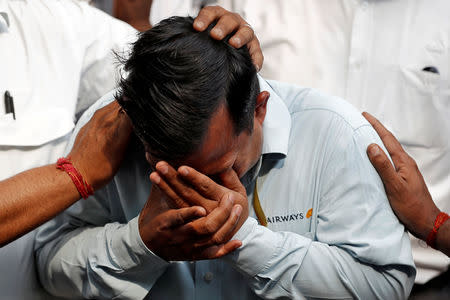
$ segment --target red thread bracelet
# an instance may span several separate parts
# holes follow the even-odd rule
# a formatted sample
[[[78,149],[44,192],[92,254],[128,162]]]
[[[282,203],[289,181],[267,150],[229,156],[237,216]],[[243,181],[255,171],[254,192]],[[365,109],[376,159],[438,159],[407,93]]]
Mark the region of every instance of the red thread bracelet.
[[[79,193],[84,200],[94,193],[92,188],[87,181],[84,180],[81,174],[73,165],[70,161],[70,158],[65,158],[63,157],[58,159],[57,164],[57,169],[63,170],[64,171],[68,174],[75,185]]]
[[[432,230],[430,232],[427,238],[426,243],[431,247],[435,249],[436,245],[436,241],[437,233],[439,229],[450,217],[449,215],[443,212],[440,212],[437,216],[435,220],[434,226]]]

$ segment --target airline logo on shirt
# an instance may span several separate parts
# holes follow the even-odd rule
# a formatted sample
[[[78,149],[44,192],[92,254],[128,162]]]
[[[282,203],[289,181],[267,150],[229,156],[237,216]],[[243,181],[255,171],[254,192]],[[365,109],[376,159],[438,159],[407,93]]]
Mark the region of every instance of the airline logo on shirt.
[[[268,216],[267,219],[267,223],[276,223],[291,222],[300,221],[306,218],[307,219],[311,218],[312,214],[312,208],[308,210],[306,214],[304,212],[300,212],[291,214],[282,215]]]

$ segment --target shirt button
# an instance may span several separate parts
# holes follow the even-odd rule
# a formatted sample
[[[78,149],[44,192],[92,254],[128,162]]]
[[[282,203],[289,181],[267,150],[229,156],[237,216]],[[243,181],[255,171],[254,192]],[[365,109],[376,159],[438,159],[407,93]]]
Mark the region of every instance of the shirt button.
[[[203,277],[206,282],[211,282],[213,280],[214,276],[215,275],[211,272],[206,272]]]

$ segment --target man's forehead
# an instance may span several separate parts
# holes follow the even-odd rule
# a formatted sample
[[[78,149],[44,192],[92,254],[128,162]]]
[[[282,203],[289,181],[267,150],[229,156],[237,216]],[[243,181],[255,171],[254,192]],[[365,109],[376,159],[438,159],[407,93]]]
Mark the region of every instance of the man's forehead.
[[[234,126],[229,114],[228,110],[225,105],[221,105],[214,114],[210,121],[206,135],[202,144],[198,150],[186,160],[186,163],[195,168],[203,169],[205,173],[214,174],[231,165],[235,158],[237,151],[237,142],[238,138],[235,133]]]

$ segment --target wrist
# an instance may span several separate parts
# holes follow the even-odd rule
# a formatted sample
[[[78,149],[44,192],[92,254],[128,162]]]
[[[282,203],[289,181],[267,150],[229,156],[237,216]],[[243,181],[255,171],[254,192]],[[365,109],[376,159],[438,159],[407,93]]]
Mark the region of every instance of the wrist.
[[[79,171],[85,180],[89,183],[95,193],[99,188],[98,180],[95,179],[95,176],[91,176],[93,175],[89,172],[89,168],[87,168],[84,166],[86,165],[81,162],[82,160],[77,159],[73,157],[69,155],[69,156],[73,164]]]
[[[86,199],[94,193],[93,189],[86,179],[74,165],[71,161],[70,157],[62,157],[57,160],[56,168],[65,172],[69,176],[79,193],[82,198]]]
[[[438,234],[442,226],[446,224],[449,218],[449,215],[443,212],[440,212],[436,217],[433,228],[431,230],[428,235],[426,239],[427,244],[431,247],[437,249],[436,245],[437,239]]]
[[[422,221],[416,228],[417,228],[416,236],[422,240],[426,241],[430,233],[433,229],[435,222],[436,218],[439,214],[441,212],[434,204],[430,212],[426,213],[427,212],[423,212],[423,216]],[[413,226],[410,228],[414,228]]]
[[[450,238],[449,240],[450,234],[450,219],[443,223],[442,225],[439,229],[437,233],[436,240],[436,245],[435,243],[436,249],[437,249],[443,252],[449,256],[450,252]]]

